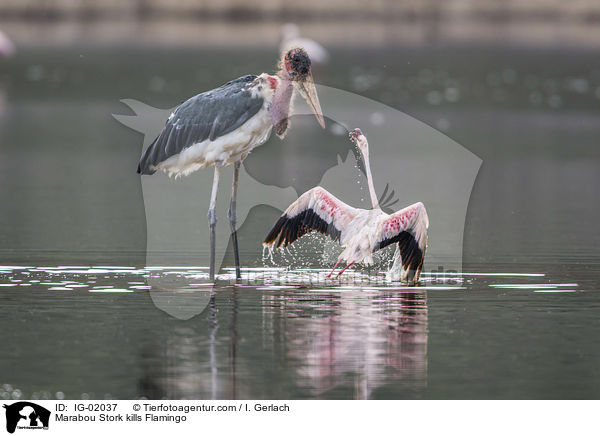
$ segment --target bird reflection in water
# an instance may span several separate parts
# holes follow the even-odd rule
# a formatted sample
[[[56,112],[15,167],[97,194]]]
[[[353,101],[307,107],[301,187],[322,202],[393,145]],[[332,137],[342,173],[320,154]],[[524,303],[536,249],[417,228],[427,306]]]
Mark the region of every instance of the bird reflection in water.
[[[318,293],[299,289],[280,291],[262,291],[246,289],[227,288],[213,294],[209,306],[202,315],[164,332],[164,338],[159,334],[143,351],[141,357],[144,374],[139,384],[140,396],[148,398],[192,399],[305,398],[386,398],[386,392],[395,392],[394,397],[399,398],[398,392],[406,391],[407,396],[414,397],[427,386],[427,365],[428,318],[426,292],[417,290],[408,293],[350,290]],[[255,331],[256,324],[262,325],[260,338],[245,332]]]
[[[412,391],[426,387],[427,361],[427,309],[425,293],[392,293],[365,295],[352,292],[335,295],[328,295],[310,302],[303,298],[280,301],[281,310],[289,316],[278,316],[274,313],[266,313],[265,318],[272,317],[272,324],[265,323],[264,338],[280,336],[278,341],[291,344],[287,351],[287,358],[295,363],[298,384],[309,391],[312,397],[348,397],[347,389],[353,389],[352,399],[370,399],[378,388],[383,388],[389,384],[401,384]],[[306,312],[312,308],[316,313],[311,316],[291,316],[295,311]]]

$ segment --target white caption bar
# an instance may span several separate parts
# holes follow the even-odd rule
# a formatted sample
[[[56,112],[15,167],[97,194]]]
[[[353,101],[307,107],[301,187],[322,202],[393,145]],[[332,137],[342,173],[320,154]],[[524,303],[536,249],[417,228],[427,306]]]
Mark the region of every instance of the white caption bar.
[[[72,435],[141,434],[169,434],[186,435],[234,433],[267,435],[348,434],[412,434],[503,435],[530,435],[535,434],[554,435],[599,433],[596,415],[600,401],[329,401],[152,401],[148,400],[128,401],[74,401],[6,401],[2,424],[8,432],[21,436],[32,435]],[[37,433],[30,430],[46,430]]]

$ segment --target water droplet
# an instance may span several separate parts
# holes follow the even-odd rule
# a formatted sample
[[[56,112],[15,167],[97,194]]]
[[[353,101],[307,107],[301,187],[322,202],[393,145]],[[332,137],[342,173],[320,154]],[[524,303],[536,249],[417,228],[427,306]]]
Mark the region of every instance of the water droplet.
[[[509,68],[505,68],[502,73],[502,77],[505,83],[507,84],[511,84],[515,83],[517,76],[517,74],[515,70]]]
[[[428,102],[429,103],[433,105],[439,105],[442,101],[442,95],[439,91],[435,90],[431,91],[427,94],[426,98]]]
[[[534,91],[530,93],[529,97],[529,101],[534,105],[539,105],[543,102],[543,98],[542,94],[538,91]]]
[[[450,102],[455,102],[459,100],[460,98],[460,92],[458,88],[446,88],[444,95],[445,99]]]
[[[439,118],[441,119],[437,120],[436,125],[437,128],[442,131],[447,131],[450,127],[450,123],[447,119],[443,118]]]
[[[330,128],[331,133],[337,136],[341,136],[346,134],[347,133],[347,129],[345,127],[338,123],[333,123]]]
[[[370,118],[370,122],[374,125],[378,126],[383,125],[384,121],[385,123],[385,118],[383,114],[379,112],[375,112],[371,114]]]
[[[568,78],[566,85],[568,89],[576,93],[583,94],[589,91],[589,85],[587,79],[580,77],[576,77],[574,78]]]
[[[549,97],[548,96],[547,102],[549,106],[553,108],[557,108],[561,106],[562,104],[562,97],[556,94],[554,94]]]
[[[45,75],[45,71],[42,65],[32,65],[27,69],[26,74],[27,79],[31,81],[38,81],[43,79]]]

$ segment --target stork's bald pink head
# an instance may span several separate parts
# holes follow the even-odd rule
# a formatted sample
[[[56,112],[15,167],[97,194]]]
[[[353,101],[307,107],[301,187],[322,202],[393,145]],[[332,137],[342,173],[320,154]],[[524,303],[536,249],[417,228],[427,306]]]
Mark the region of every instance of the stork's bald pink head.
[[[279,77],[292,83],[295,88],[302,96],[306,101],[315,115],[319,124],[323,128],[325,128],[325,124],[311,71],[311,61],[305,49],[299,47],[288,50],[283,56]]]
[[[302,47],[290,49],[283,57],[283,68],[292,80],[304,81],[311,72],[311,61],[306,51]]]

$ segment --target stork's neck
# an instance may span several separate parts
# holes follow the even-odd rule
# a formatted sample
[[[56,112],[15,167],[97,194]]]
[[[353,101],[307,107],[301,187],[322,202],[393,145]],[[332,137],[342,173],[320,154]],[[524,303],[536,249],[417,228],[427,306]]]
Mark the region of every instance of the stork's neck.
[[[365,137],[365,142],[366,144],[364,148],[365,149],[361,148],[367,179],[369,191],[373,209],[380,209],[379,203],[376,194],[374,186],[370,167],[370,163],[368,145]]]
[[[270,112],[275,132],[278,136],[283,137],[288,129],[288,121],[290,114],[290,109],[294,88],[291,80],[284,74],[280,72],[270,108]]]

